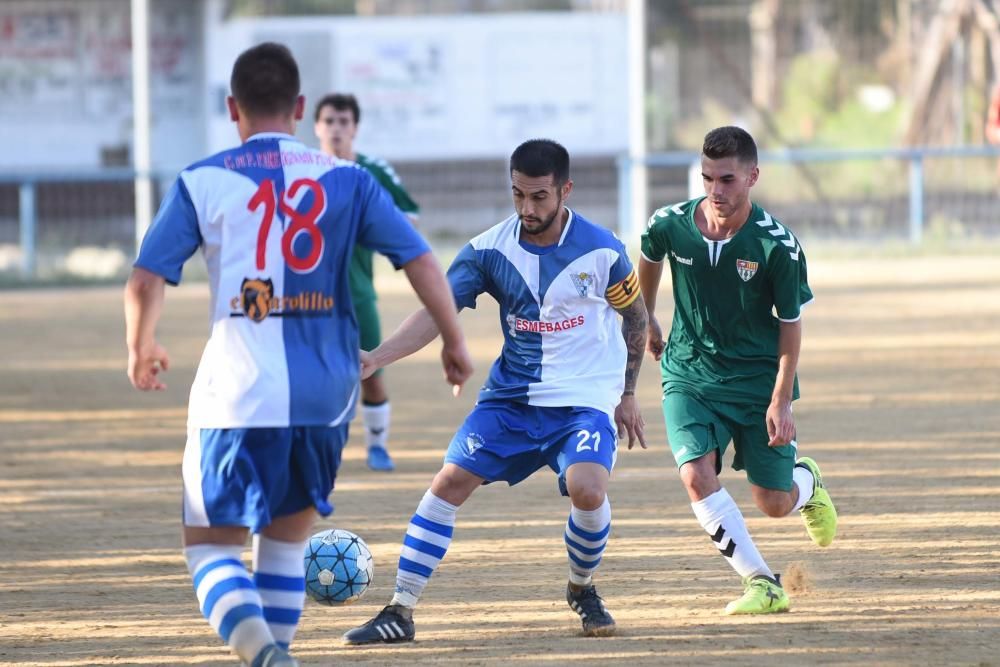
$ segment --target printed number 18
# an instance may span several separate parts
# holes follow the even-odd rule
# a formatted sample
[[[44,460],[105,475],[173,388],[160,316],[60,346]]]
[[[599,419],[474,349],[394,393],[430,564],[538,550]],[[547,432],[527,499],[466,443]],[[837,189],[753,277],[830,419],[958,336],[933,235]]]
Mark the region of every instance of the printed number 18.
[[[323,255],[325,244],[322,233],[316,223],[326,209],[325,191],[317,181],[309,179],[300,179],[293,182],[286,192],[277,192],[272,179],[264,179],[247,205],[251,213],[264,206],[263,218],[257,236],[256,263],[257,269],[263,271],[266,263],[266,244],[277,207],[291,222],[281,237],[282,254],[288,266],[297,273],[309,273],[317,267]],[[293,199],[302,188],[306,188],[313,193],[313,202],[307,211],[301,213],[288,203],[288,199]],[[304,257],[297,256],[294,251],[294,243],[301,234],[309,234],[310,250]]]

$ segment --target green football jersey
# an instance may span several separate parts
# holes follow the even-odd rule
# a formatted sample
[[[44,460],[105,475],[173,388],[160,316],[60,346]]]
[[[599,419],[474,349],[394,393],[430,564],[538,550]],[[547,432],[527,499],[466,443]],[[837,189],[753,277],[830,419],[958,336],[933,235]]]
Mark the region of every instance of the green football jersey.
[[[366,169],[388,192],[399,210],[415,218],[419,213],[419,207],[404,188],[400,179],[389,163],[379,158],[374,158],[358,153],[356,157],[357,164]],[[373,282],[374,273],[373,264],[373,250],[356,245],[350,268],[350,284],[353,301],[357,303],[368,300],[376,300],[376,295]]]
[[[673,284],[674,316],[661,366],[664,391],[674,388],[690,390],[706,399],[737,403],[769,404],[777,373],[779,320],[794,321],[800,318],[801,308],[813,298],[807,279],[806,258],[795,236],[755,203],[746,224],[732,237],[722,241],[706,240],[694,222],[694,212],[703,197],[659,209],[654,213],[642,238],[642,253],[647,260],[658,263],[668,258]],[[792,398],[798,398],[798,383],[796,377]]]

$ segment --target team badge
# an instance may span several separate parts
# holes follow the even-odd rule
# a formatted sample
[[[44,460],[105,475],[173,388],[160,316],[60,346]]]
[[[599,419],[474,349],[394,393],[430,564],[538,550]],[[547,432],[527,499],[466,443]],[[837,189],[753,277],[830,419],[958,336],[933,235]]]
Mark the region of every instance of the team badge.
[[[262,322],[268,315],[273,297],[273,283],[271,279],[253,279],[245,278],[241,285],[241,296],[240,300],[242,308],[247,317],[255,322]]]
[[[593,284],[594,280],[593,275],[583,272],[570,274],[572,280],[578,292],[581,297],[586,297],[588,293],[588,288]]]
[[[749,281],[756,273],[760,263],[741,259],[736,259],[736,266],[739,275],[744,282]]]
[[[475,452],[482,448],[485,443],[483,438],[479,434],[471,433],[465,437],[465,450],[463,454],[466,458],[474,460],[474,456]]]

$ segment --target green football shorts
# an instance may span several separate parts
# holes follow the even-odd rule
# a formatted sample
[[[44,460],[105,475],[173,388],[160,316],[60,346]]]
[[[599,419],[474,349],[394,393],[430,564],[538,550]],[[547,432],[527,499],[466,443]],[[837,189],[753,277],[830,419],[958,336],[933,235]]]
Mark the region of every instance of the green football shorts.
[[[705,401],[683,390],[669,389],[664,396],[662,404],[668,439],[677,467],[717,450],[716,472],[720,474],[722,458],[730,441],[734,444],[733,469],[746,471],[747,478],[753,484],[764,488],[789,491],[792,486],[792,474],[795,462],[796,448],[795,443],[778,447],[770,447],[765,417],[767,406]]]

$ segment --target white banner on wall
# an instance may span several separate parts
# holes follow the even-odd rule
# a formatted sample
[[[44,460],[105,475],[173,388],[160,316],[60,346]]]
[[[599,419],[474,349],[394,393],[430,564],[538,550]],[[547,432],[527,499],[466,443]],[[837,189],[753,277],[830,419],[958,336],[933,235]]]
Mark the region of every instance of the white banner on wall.
[[[312,143],[312,105],[323,92],[335,91],[355,93],[362,105],[362,120],[357,145],[361,150],[391,159],[420,160],[506,157],[517,143],[531,137],[550,137],[563,142],[573,155],[610,155],[624,151],[627,145],[626,26],[624,15],[608,13],[525,13],[419,17],[337,18],[276,18],[244,19],[218,25],[210,34],[209,78],[215,100],[225,95],[232,63],[240,51],[266,38],[286,42],[300,62],[309,113],[299,136]],[[212,151],[234,144],[236,134],[220,106],[216,104],[209,132]],[[305,60],[298,45],[310,43],[309,53],[316,54],[315,42],[322,34],[330,43],[328,63]]]

